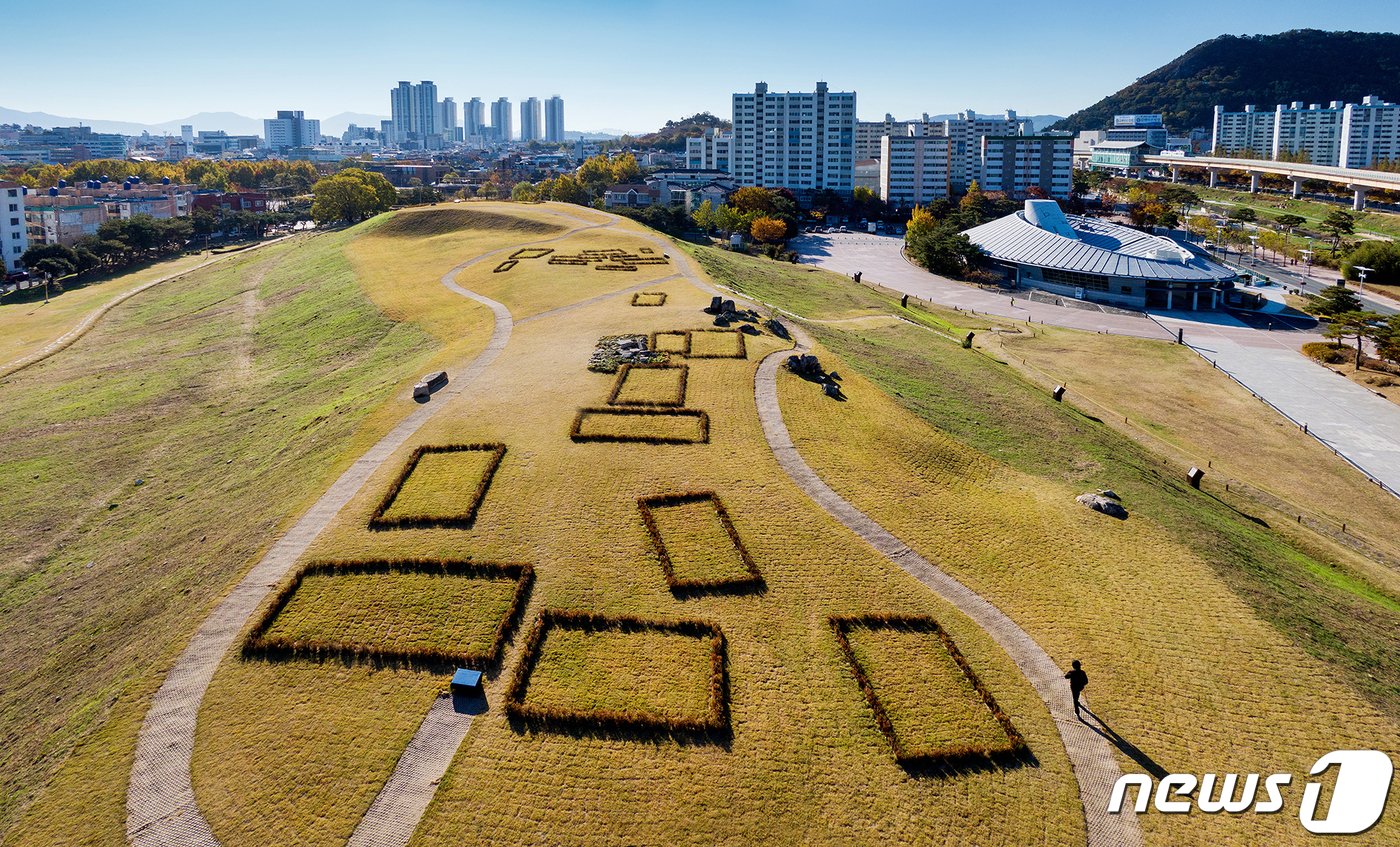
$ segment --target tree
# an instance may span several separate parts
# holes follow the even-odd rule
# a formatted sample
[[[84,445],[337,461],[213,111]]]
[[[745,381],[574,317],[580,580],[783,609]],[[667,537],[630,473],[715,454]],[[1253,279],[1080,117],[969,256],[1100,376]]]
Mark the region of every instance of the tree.
[[[627,153],[612,161],[612,178],[614,183],[623,184],[635,183],[642,178],[642,170],[633,154]]]
[[[1328,214],[1319,227],[1324,232],[1331,236],[1332,254],[1336,254],[1343,237],[1350,235],[1354,232],[1355,218],[1349,213],[1339,210],[1334,210]]]
[[[987,197],[976,180],[971,180],[966,193],[959,202],[959,209],[964,215],[969,225],[976,225],[986,222],[987,218],[986,210],[987,202]]]
[[[1252,208],[1245,206],[1236,206],[1230,210],[1228,217],[1232,220],[1240,222],[1254,222],[1257,218],[1257,214]]]
[[[1275,220],[1279,225],[1291,231],[1307,222],[1304,217],[1294,214],[1286,213],[1275,216]]]
[[[787,224],[783,220],[769,217],[758,217],[751,222],[750,229],[750,235],[757,241],[768,243],[781,241],[787,236]]]
[[[743,216],[732,206],[728,204],[723,204],[714,212],[714,224],[716,228],[725,233],[732,233],[741,229],[746,224]]]
[[[774,203],[772,195],[764,188],[752,186],[738,188],[730,197],[728,204],[742,214],[747,213],[769,213],[774,211]]]
[[[1322,334],[1326,338],[1333,340],[1340,345],[1347,337],[1356,337],[1356,351],[1355,370],[1359,370],[1364,357],[1362,341],[1373,332],[1372,323],[1380,320],[1381,316],[1376,312],[1353,310],[1334,315]]]
[[[712,200],[705,200],[692,212],[691,217],[697,227],[703,232],[707,233],[715,228],[715,210]]]
[[[1375,343],[1378,357],[1391,362],[1400,362],[1400,314],[1390,316],[1381,326],[1372,326],[1369,336]]]
[[[1367,241],[1360,244],[1350,251],[1341,264],[1345,277],[1349,279],[1359,279],[1358,267],[1368,267],[1367,281],[1388,284],[1400,283],[1400,244],[1389,241]]]
[[[339,221],[357,222],[369,216],[376,203],[374,192],[361,181],[351,177],[336,175],[319,180],[313,188],[314,197],[312,212],[313,219],[319,223],[327,223]]]
[[[591,199],[589,192],[579,180],[571,175],[565,174],[556,179],[552,188],[550,199],[555,201],[583,205],[588,205]]]
[[[25,267],[47,275],[55,279],[75,273],[79,263],[78,254],[70,247],[60,244],[46,244],[29,247],[22,255],[22,261]]]
[[[906,229],[905,239],[907,244],[911,243],[916,239],[928,237],[937,225],[934,215],[925,207],[916,205],[911,213]]]
[[[905,234],[910,258],[931,272],[953,276],[962,276],[975,265],[982,255],[981,249],[959,230],[955,222],[948,220],[935,224],[931,229],[921,226],[916,233],[912,220],[910,230]]]
[[[515,184],[512,189],[511,194],[511,200],[519,202],[535,202],[538,198],[535,187],[527,182],[523,181]]]
[[[1360,300],[1351,290],[1341,285],[1334,285],[1323,288],[1310,304],[1310,312],[1316,316],[1326,318],[1350,312],[1359,311],[1363,308]]]

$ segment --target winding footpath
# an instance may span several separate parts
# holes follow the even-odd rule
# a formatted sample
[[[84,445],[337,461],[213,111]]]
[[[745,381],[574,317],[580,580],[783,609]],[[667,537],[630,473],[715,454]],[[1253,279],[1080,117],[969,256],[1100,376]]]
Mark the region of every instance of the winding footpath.
[[[504,350],[514,325],[506,306],[456,285],[455,277],[463,270],[524,246],[561,240],[581,230],[613,225],[609,222],[575,228],[558,236],[492,251],[454,267],[440,280],[448,289],[490,308],[496,321],[486,348],[454,370],[460,375],[409,415],[354,462],[219,603],[200,626],[158,690],[140,730],[127,796],[126,836],[132,847],[216,847],[219,843],[197,805],[193,792],[191,769],[197,713],[215,671],[254,612],[367,480],[434,415],[463,392]],[[410,762],[411,743],[379,799],[394,805],[397,822],[375,814],[386,834],[408,820],[417,803],[407,803],[415,775],[445,770],[457,746],[436,742],[424,761]],[[449,736],[466,733],[471,715],[462,715],[448,726]],[[437,703],[425,721],[435,733],[443,717]],[[407,838],[378,840],[376,830],[366,834],[372,844],[406,843]],[[410,824],[409,835],[432,795],[428,793]],[[393,788],[397,796],[383,800]]]
[[[1053,718],[1072,765],[1082,802],[1088,847],[1136,847],[1143,842],[1136,818],[1131,815],[1110,815],[1107,810],[1113,785],[1122,774],[1106,738],[1074,715],[1063,673],[1048,654],[1022,629],[1001,610],[930,561],[921,556],[829,487],[798,453],[783,420],[777,390],[777,372],[788,355],[808,351],[812,343],[800,327],[792,326],[795,348],[777,351],[762,360],[755,376],[755,396],[765,438],[783,470],[802,491],[830,515],[939,596],[968,616],[1004,649],[1036,691]]]

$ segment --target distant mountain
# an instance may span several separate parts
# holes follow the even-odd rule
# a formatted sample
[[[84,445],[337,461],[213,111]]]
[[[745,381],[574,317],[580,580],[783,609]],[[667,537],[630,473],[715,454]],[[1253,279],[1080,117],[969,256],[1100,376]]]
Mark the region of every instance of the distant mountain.
[[[590,141],[614,140],[628,133],[622,130],[610,129],[605,129],[600,130],[588,131],[565,131],[564,136],[567,141],[575,141],[579,140]]]
[[[182,125],[192,125],[195,130],[223,130],[232,135],[261,135],[263,126],[260,120],[229,112],[205,112],[156,124],[145,124],[133,122],[60,116],[42,112],[26,112],[0,107],[0,123],[48,127],[87,126],[98,132],[138,136],[147,131],[154,135],[178,135]]]
[[[1370,93],[1391,101],[1400,97],[1400,34],[1294,30],[1275,35],[1221,36],[1198,45],[1175,60],[1143,76],[1129,86],[1060,122],[1053,128],[1076,131],[1110,127],[1114,114],[1163,113],[1169,127],[1182,131],[1212,125],[1214,105],[1221,104],[1236,111],[1249,103],[1269,110],[1278,104],[1296,101],[1324,104],[1336,99],[1353,102]]]
[[[732,126],[729,121],[720,118],[708,112],[703,112],[675,121],[668,121],[660,131],[634,136],[634,143],[641,147],[652,147],[679,152],[685,150],[685,137],[701,135],[705,129],[714,128],[728,129]]]

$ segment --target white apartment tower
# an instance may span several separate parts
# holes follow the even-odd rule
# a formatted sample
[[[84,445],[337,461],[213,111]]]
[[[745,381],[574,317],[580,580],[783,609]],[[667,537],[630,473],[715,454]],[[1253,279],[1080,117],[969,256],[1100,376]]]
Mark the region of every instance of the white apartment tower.
[[[689,170],[716,170],[732,172],[734,136],[733,131],[713,128],[706,128],[700,137],[687,137],[686,142],[685,168]]]
[[[543,138],[543,128],[542,103],[535,97],[530,97],[520,103],[520,140],[524,142],[538,141]]]
[[[28,237],[25,213],[25,190],[19,183],[0,180],[0,266],[6,273],[18,271],[23,253],[28,249]]]
[[[462,133],[459,125],[457,105],[454,98],[448,97],[442,100],[439,108],[440,114],[439,123],[443,139],[450,142],[462,140]]]
[[[1331,166],[1337,165],[1340,156],[1344,103],[1335,100],[1326,107],[1316,104],[1306,106],[1300,101],[1287,105],[1278,105],[1275,110],[1274,137],[1269,152],[1271,158],[1278,159],[1285,154],[1294,155],[1305,153],[1309,163]]]
[[[485,136],[487,126],[485,112],[485,105],[479,97],[473,97],[467,102],[463,104],[463,123],[464,135],[469,138],[473,136]]]
[[[437,97],[437,86],[431,81],[422,81],[416,85],[401,80],[395,88],[390,90],[391,104],[391,118],[394,134],[393,141],[397,143],[413,142],[425,148],[438,146],[442,134],[441,112]]]
[[[1340,145],[1340,166],[1350,168],[1369,168],[1378,162],[1400,160],[1400,104],[1388,103],[1375,96],[1365,96],[1360,104],[1347,104],[1344,109]]]
[[[923,115],[921,120],[897,121],[892,115],[887,113],[882,121],[857,121],[855,133],[855,157],[856,161],[881,158],[883,136],[895,136],[902,137],[943,135],[943,124],[931,122],[927,113]]]
[[[564,102],[560,96],[556,95],[546,100],[544,104],[544,140],[549,143],[562,143],[565,139]]]
[[[964,193],[973,181],[979,178],[981,169],[982,138],[988,136],[1005,137],[1019,135],[1019,122],[1015,110],[1007,110],[999,117],[979,115],[970,109],[958,114],[957,118],[944,120],[942,135],[949,139],[950,181],[954,193]]]
[[[880,197],[892,207],[905,209],[937,199],[947,199],[951,194],[950,141],[947,137],[915,135],[907,132],[903,135],[890,134],[881,137],[880,162]]]
[[[493,137],[497,140],[503,142],[510,142],[514,137],[511,108],[511,103],[506,97],[502,97],[491,104],[491,128]]]
[[[1272,153],[1275,130],[1276,111],[1260,112],[1252,105],[1246,105],[1243,112],[1226,112],[1223,106],[1217,105],[1214,112],[1212,139],[1212,151],[1232,156],[1248,150],[1258,157],[1266,157]]]
[[[854,144],[856,92],[829,92],[826,82],[818,82],[814,92],[769,93],[767,84],[759,82],[752,93],[733,94],[733,154],[731,171],[741,184],[809,192],[828,190],[850,195],[854,184]]]
[[[305,119],[302,111],[278,110],[276,119],[264,119],[264,144],[267,149],[278,150],[314,146],[320,142],[320,127],[319,120]]]
[[[981,176],[979,185],[983,190],[1003,192],[1013,199],[1025,199],[1032,196],[1032,188],[1050,198],[1068,199],[1072,192],[1073,153],[1074,139],[1069,136],[1015,136],[984,136],[981,140]]]

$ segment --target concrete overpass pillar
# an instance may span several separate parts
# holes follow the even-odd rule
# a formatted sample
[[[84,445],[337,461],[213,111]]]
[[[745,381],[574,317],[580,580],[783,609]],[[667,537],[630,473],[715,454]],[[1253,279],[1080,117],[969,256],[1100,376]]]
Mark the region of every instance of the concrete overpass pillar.
[[[1250,193],[1258,193],[1260,189],[1260,174],[1256,172],[1250,172]]]
[[[1302,186],[1303,180],[1299,178],[1294,177],[1290,179],[1292,183],[1291,195],[1293,199],[1299,199],[1302,194]]]
[[[1218,173],[1217,169],[1213,168],[1208,168],[1208,185],[1213,188],[1217,186]]]
[[[1365,208],[1366,195],[1368,189],[1364,187],[1355,185],[1348,185],[1354,192],[1353,210],[1362,212]]]
[[[1175,165],[1170,168],[1171,179],[1171,183],[1176,184],[1178,181],[1178,169]]]

